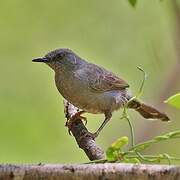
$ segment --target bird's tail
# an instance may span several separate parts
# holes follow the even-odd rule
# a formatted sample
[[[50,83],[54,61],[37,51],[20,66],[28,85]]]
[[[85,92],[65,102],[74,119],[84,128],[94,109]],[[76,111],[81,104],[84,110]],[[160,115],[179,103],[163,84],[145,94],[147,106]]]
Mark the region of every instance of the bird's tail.
[[[134,109],[141,114],[144,118],[149,119],[158,119],[162,121],[170,121],[169,117],[164,113],[160,112],[156,109],[153,107],[140,102],[137,100],[133,100],[129,103],[128,107]]]

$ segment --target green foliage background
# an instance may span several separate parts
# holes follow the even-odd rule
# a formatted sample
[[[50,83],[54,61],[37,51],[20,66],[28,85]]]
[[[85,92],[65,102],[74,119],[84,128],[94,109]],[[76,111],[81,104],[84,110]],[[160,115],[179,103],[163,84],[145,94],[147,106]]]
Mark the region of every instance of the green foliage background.
[[[126,79],[129,83],[133,92],[136,93],[142,78],[135,66],[141,66],[147,72],[149,76],[145,86],[144,93],[142,99],[147,102],[160,106],[160,102],[179,91],[180,84],[175,83],[175,85],[166,91],[165,87],[176,63],[178,62],[177,53],[176,40],[180,37],[176,37],[176,19],[172,5],[172,1],[168,0],[161,2],[157,0],[149,1],[139,1],[134,9],[126,0],[100,1],[93,0],[89,1],[77,0],[51,0],[28,1],[22,0],[1,0],[0,13],[0,107],[0,162],[19,163],[34,163],[45,162],[54,163],[85,162],[87,159],[83,152],[79,149],[73,138],[68,135],[67,130],[64,126],[65,123],[63,111],[62,97],[58,93],[55,87],[53,78],[54,74],[48,67],[43,64],[34,64],[30,61],[36,57],[42,56],[49,51],[61,47],[67,47],[72,49],[81,56],[94,63],[101,65]],[[172,120],[169,124],[156,121],[146,121],[136,113],[131,112],[131,118],[135,127],[137,142],[147,139],[168,131],[179,129],[180,124],[179,117],[179,111],[165,104],[163,110],[168,113]],[[125,135],[129,135],[129,129],[126,121],[120,120],[121,114],[119,110],[114,115],[112,120],[100,135],[97,141],[98,144],[105,149],[117,138]],[[150,149],[149,152],[154,152],[163,151],[175,155],[180,156],[180,143],[175,140],[168,143],[168,142]],[[92,132],[95,131],[102,121],[103,115],[88,115],[88,127]],[[166,95],[162,97],[162,92],[166,92]]]

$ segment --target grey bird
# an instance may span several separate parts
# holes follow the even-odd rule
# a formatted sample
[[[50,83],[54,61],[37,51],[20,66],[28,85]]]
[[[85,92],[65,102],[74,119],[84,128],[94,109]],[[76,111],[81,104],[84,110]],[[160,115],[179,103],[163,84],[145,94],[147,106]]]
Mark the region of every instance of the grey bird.
[[[105,118],[102,124],[98,129],[92,136],[97,137],[102,129],[111,118],[112,116],[112,112],[124,106],[132,97],[131,93],[128,90],[129,86],[128,83],[111,72],[101,67],[91,63],[89,63],[80,57],[71,50],[63,48],[61,49],[57,49],[48,53],[48,54],[43,57],[34,59],[31,61],[36,62],[42,62],[48,65],[54,70],[55,74],[55,80],[56,86],[61,95],[68,101],[75,106],[82,110],[78,115],[80,115],[85,112],[96,114],[100,113],[105,115]],[[132,100],[128,105],[128,107],[134,109],[140,113],[144,118],[149,119],[159,119],[163,121],[170,121],[167,115],[155,109],[155,108],[145,104],[137,100]]]

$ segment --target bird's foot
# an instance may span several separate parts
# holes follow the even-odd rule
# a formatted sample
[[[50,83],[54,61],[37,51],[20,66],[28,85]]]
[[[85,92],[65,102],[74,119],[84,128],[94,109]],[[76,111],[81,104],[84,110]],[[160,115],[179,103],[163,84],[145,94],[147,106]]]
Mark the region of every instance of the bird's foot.
[[[68,127],[68,132],[71,136],[71,129],[73,124],[79,119],[83,120],[85,123],[85,127],[87,123],[87,118],[83,116],[80,115],[86,112],[84,111],[80,111],[78,112],[71,117],[70,120],[67,121],[65,125],[66,126]]]

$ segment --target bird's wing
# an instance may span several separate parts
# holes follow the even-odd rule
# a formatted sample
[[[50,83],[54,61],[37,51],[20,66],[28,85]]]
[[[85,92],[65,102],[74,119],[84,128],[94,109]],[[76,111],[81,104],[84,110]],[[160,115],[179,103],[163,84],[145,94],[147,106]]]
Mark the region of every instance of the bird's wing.
[[[104,92],[114,90],[121,90],[129,87],[129,85],[122,79],[121,79],[112,73],[101,67],[95,66],[97,65],[91,64],[89,63],[86,67],[85,71],[84,71],[87,76],[90,87],[93,91],[100,92]]]

